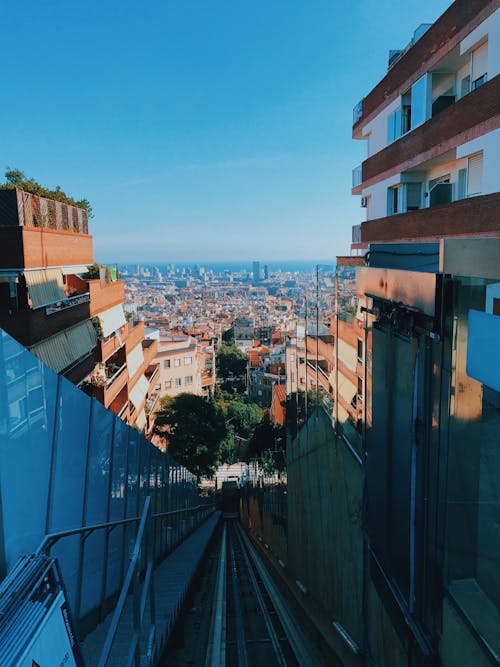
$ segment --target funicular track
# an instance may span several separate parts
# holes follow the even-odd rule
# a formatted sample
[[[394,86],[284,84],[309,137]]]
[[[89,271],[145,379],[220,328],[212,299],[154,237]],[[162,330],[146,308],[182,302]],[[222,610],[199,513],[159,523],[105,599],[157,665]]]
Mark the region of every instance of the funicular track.
[[[326,663],[306,635],[270,575],[260,556],[237,520],[225,520],[222,525],[221,536],[214,548],[208,574],[198,600],[189,612],[200,614],[199,620],[193,621],[197,631],[194,636],[185,630],[183,646],[177,657],[167,652],[163,665],[195,665],[201,667],[251,667],[255,665],[276,665],[282,667],[303,666],[320,667]]]

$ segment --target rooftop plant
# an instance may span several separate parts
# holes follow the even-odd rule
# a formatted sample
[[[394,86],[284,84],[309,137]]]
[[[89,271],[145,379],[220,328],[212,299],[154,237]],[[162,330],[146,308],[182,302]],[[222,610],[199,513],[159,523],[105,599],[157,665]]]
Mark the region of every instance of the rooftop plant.
[[[23,172],[17,169],[12,169],[8,166],[4,174],[7,182],[0,184],[0,190],[13,189],[19,189],[32,194],[55,200],[84,209],[87,211],[89,217],[93,217],[92,207],[90,203],[87,199],[76,200],[68,195],[58,186],[53,190],[44,187],[32,178],[27,178]]]

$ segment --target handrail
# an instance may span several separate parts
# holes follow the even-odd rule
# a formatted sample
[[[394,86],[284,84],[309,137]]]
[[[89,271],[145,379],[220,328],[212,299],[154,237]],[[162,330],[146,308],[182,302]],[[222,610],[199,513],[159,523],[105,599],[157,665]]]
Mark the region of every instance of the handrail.
[[[140,521],[141,517],[134,517],[131,518],[96,524],[90,524],[90,525],[49,534],[47,534],[35,552],[36,554],[47,553],[57,541],[65,537],[86,533],[90,534],[96,530],[111,528],[121,525],[127,524]]]
[[[140,521],[141,517],[130,518],[89,525],[49,534],[46,535],[36,550],[35,554],[47,553],[57,541],[65,537],[86,533],[90,534],[97,530],[111,528]],[[156,519],[199,510],[210,507],[214,507],[215,503],[208,503],[190,507],[177,509],[155,514],[150,517]]]
[[[136,604],[137,602],[137,586],[134,580],[138,574],[136,571],[141,551],[141,546],[147,523],[151,501],[151,497],[147,496],[145,500],[144,506],[131,559],[107,635],[103,649],[98,663],[98,667],[105,667],[108,663],[116,634],[129,592],[131,584],[134,583],[134,594]],[[147,576],[144,582],[144,589],[141,598],[144,599],[144,605],[140,604],[139,613],[134,613],[134,632],[129,657],[134,656],[137,665],[138,664],[139,656],[138,652],[145,602],[151,582],[151,577]],[[148,562],[148,575],[151,573],[152,562]],[[154,618],[151,618],[152,624],[154,627]],[[154,607],[152,604],[152,613],[154,613]]]

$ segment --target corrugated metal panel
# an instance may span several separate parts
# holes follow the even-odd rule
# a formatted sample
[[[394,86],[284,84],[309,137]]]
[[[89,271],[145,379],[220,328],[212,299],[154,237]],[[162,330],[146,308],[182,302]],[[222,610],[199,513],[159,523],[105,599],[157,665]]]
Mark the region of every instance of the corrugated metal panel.
[[[139,369],[144,363],[144,357],[141,343],[140,343],[130,351],[127,355],[127,365],[130,379],[136,374]]]
[[[126,324],[126,321],[122,305],[117,305],[97,315],[101,324],[103,335],[106,338]]]
[[[97,337],[92,324],[88,319],[71,328],[61,332],[32,346],[29,350],[55,372],[59,373],[73,364],[79,359],[87,355],[97,345]]]
[[[132,403],[136,409],[139,409],[144,401],[147,391],[149,387],[149,383],[144,375],[142,375],[137,382],[134,387],[130,390],[129,394],[129,398]]]
[[[33,307],[35,308],[43,306],[63,300],[67,298],[64,288],[64,283],[61,269],[43,269],[39,270],[25,271],[24,274]]]

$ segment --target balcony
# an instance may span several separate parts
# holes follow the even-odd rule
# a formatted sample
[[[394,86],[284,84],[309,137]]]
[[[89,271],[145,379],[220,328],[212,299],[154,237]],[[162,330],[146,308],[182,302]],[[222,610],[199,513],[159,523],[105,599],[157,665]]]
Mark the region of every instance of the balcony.
[[[123,341],[127,338],[129,330],[129,325],[125,323],[123,334],[119,337],[114,334],[112,334],[109,338],[100,340],[96,349],[96,360],[102,362],[106,361],[108,359],[118,350],[122,347]]]
[[[443,237],[466,236],[484,236],[500,234],[500,221],[498,217],[498,212],[500,204],[500,193],[495,193],[457,201],[449,204],[439,205],[406,213],[399,214],[367,221],[361,224],[361,243],[367,244],[375,242],[405,240],[435,240]]]
[[[126,387],[128,380],[128,371],[125,363],[111,375],[104,377],[101,376],[93,377],[85,383],[82,389],[94,397],[108,409],[122,391],[126,395]]]
[[[356,188],[357,186],[361,185],[362,181],[362,165],[357,165],[352,171],[352,188]]]
[[[88,295],[82,300],[77,300],[68,299],[69,305],[58,307],[54,304],[43,308],[18,310],[12,316],[4,311],[0,312],[0,327],[4,328],[7,332],[25,346],[29,346],[41,340],[49,337],[57,333],[89,318],[89,306]]]
[[[35,268],[57,266],[84,265],[92,264],[93,258],[92,235],[67,231],[39,228],[17,227],[5,227],[0,225],[0,265],[4,268]]]
[[[103,283],[98,279],[87,281],[90,294],[90,315],[92,317],[114,306],[122,304],[125,300],[124,283],[122,280],[107,283]]]
[[[422,163],[455,148],[460,145],[497,128],[496,116],[500,113],[500,76],[496,76],[435,116],[401,137],[363,162],[362,167],[362,183],[365,187],[399,172],[403,172],[418,166]]]
[[[143,341],[143,352],[145,363],[148,366],[152,364],[157,354],[158,350],[158,341],[156,340],[147,339]]]
[[[127,353],[136,347],[144,338],[144,322],[139,322],[133,327],[128,323],[128,332],[125,343]]]
[[[443,57],[463,39],[463,35],[484,21],[495,9],[494,3],[486,3],[468,0],[456,0],[430,28],[425,34],[408,49],[387,73],[384,77],[355,108],[353,119],[353,134],[354,138],[360,138],[363,126],[379,112],[381,108],[393,100],[401,90],[407,89],[421,76],[436,66]]]

